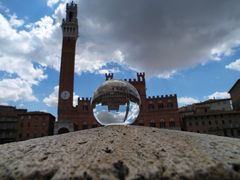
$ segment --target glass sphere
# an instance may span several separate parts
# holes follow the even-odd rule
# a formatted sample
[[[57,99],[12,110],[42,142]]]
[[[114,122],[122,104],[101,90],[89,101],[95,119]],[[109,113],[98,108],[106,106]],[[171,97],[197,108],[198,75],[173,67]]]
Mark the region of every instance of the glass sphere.
[[[127,81],[117,80],[107,80],[99,87],[95,91],[91,102],[94,116],[98,122],[102,125],[126,125],[134,123],[139,114],[140,110],[140,105],[141,103],[140,96],[136,88]]]

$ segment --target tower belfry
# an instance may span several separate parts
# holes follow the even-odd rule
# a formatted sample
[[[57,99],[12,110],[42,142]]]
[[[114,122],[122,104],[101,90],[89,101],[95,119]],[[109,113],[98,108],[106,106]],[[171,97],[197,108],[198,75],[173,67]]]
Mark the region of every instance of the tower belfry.
[[[59,87],[58,108],[58,119],[59,121],[64,120],[69,120],[65,118],[67,117],[67,116],[66,112],[71,113],[71,112],[73,108],[73,102],[74,80],[74,73],[75,55],[76,43],[78,36],[78,27],[77,10],[77,6],[74,2],[70,2],[72,3],[66,5],[66,15],[65,19],[62,20],[62,25],[61,25],[63,37],[62,43],[61,64],[60,72]]]
[[[66,7],[66,17],[62,22],[62,27],[63,37],[72,37],[77,39],[78,35],[78,27],[77,10],[77,4],[76,4],[73,2],[70,3],[72,4],[67,4]]]

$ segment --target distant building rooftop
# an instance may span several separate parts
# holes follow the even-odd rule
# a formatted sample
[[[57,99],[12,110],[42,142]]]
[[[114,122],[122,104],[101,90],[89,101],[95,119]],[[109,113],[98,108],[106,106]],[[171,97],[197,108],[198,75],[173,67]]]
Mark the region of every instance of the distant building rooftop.
[[[234,88],[235,88],[238,83],[240,83],[240,79],[238,79],[229,91],[230,94],[231,92]]]

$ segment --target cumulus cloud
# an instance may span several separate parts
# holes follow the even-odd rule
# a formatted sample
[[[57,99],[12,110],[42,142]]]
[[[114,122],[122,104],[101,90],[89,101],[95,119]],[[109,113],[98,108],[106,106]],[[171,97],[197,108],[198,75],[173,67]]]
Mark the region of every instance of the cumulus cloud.
[[[47,5],[50,7],[52,7],[60,1],[61,0],[47,0]]]
[[[198,101],[200,100],[190,97],[179,97],[178,100],[179,105],[182,106],[188,105],[192,104],[200,102]]]
[[[19,20],[15,14],[13,15],[12,15],[9,22],[10,22],[11,26],[17,28],[23,25],[24,24],[24,20],[20,19]]]
[[[2,77],[1,85],[1,89],[6,89],[11,88],[9,91],[7,96],[3,96],[1,101],[21,101],[19,100],[28,101],[32,101],[37,99],[32,91],[32,87],[38,85],[40,81],[41,81],[47,78],[45,71],[46,66],[54,68],[59,70],[59,61],[60,45],[56,44],[57,40],[54,38],[52,39],[53,34],[58,31],[59,24],[54,23],[52,18],[47,16],[43,17],[38,21],[34,23],[30,24],[26,24],[25,26],[29,25],[29,28],[20,30],[17,28],[24,24],[24,20],[18,19],[16,15],[10,15],[9,10],[5,16],[0,13],[0,50],[0,71],[9,74],[7,75],[13,79],[5,79]],[[55,53],[52,49],[56,49],[59,48],[59,52]],[[16,86],[12,86],[12,82],[16,82]],[[26,91],[29,95],[25,95],[22,91]],[[6,82],[10,82],[9,86]]]
[[[215,92],[212,94],[207,96],[208,99],[221,99],[230,98],[230,94],[226,92]]]
[[[47,106],[52,107],[57,107],[58,101],[58,96],[59,86],[55,86],[53,91],[49,96],[44,98],[43,101]]]
[[[78,45],[83,52],[79,52],[79,64],[84,63],[83,59],[86,59],[88,53],[95,55],[90,57],[92,62],[97,62],[96,68],[100,67],[112,58],[112,53],[118,49],[124,57],[122,61],[116,60],[117,63],[127,63],[129,68],[140,71],[146,71],[148,75],[157,75],[160,77],[168,77],[175,74],[171,72],[201,63],[204,63],[210,59],[220,60],[222,56],[226,56],[231,55],[239,44],[240,23],[239,18],[240,13],[238,9],[240,2],[234,1],[200,1],[184,0],[180,2],[171,0],[167,1],[162,0],[156,1],[152,0],[148,1],[140,0],[123,0],[119,1],[103,0],[97,0],[89,1],[79,0],[79,7],[80,39]],[[92,48],[85,49],[90,43],[94,45]]]
[[[237,59],[237,60],[233,62],[228,65],[224,66],[228,69],[235,70],[237,71],[240,71],[240,59]]]
[[[43,101],[47,106],[52,107],[57,107],[58,101],[59,86],[55,86],[52,93],[47,97],[44,98]],[[77,105],[79,96],[74,93],[73,102],[73,106],[76,106]]]
[[[158,75],[156,76],[163,79],[167,79],[171,78],[174,74],[176,74],[177,71],[176,70],[173,70],[169,71],[164,71],[162,72]]]
[[[234,53],[234,48],[240,45],[240,23],[239,19],[240,13],[239,8],[240,2],[236,1],[213,0],[209,1],[205,0],[199,1],[186,0],[178,1],[151,0],[147,1],[143,0],[120,0],[116,1],[108,0],[94,0],[88,1],[82,0],[78,0],[79,38],[77,42],[76,57],[76,73],[81,74],[81,72],[103,73],[111,71],[107,65],[111,63],[115,63],[136,71],[145,71],[147,75],[155,75],[162,78],[168,78],[175,74],[178,70],[208,61],[210,59],[220,60],[222,56],[230,55]],[[47,0],[47,5],[52,8],[56,4],[58,5],[51,16],[44,16],[37,21],[26,24],[23,20],[18,18],[14,13],[12,16],[7,8],[0,7],[5,13],[0,14],[0,71],[7,72],[28,83],[28,87],[32,88],[33,85],[38,85],[40,81],[47,78],[44,67],[49,67],[59,71],[60,63],[62,34],[60,24],[65,15],[65,4],[68,0]],[[112,71],[117,71],[117,69],[112,69]]]
[[[1,91],[0,92],[0,102],[1,104],[5,104],[10,100],[14,102],[24,99],[26,101],[32,102],[33,101],[38,101],[38,100],[33,94],[32,89],[28,82],[25,81],[19,78],[15,78],[17,79],[6,79],[0,80],[0,87]]]

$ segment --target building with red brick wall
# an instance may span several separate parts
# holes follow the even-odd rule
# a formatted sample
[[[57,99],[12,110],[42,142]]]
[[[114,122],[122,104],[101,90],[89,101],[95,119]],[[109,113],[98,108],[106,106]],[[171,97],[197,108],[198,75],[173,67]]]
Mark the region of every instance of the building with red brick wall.
[[[141,102],[140,113],[137,119],[134,124],[137,125],[156,127],[161,128],[176,129],[180,129],[179,117],[178,112],[178,107],[177,98],[176,94],[172,95],[158,96],[147,97],[146,92],[146,88],[145,73],[137,73],[137,78],[135,79],[124,79],[124,81],[127,81],[135,87],[138,91],[141,98]],[[106,80],[113,79],[113,75],[112,73],[110,74],[105,74]]]
[[[182,119],[182,130],[187,131],[201,133],[207,134],[211,134],[223,136],[236,137],[240,138],[240,112],[238,111],[224,111],[220,112],[214,111],[216,112],[211,112],[198,114],[194,114],[185,116]]]
[[[61,65],[60,72],[59,88],[58,107],[58,120],[55,124],[54,134],[57,134],[66,132],[92,128],[100,126],[94,118],[91,106],[91,98],[79,98],[78,101],[77,106],[73,106],[74,73],[75,51],[76,43],[78,36],[77,4],[73,3],[67,4],[66,9],[66,17],[67,18],[63,19],[62,26],[63,37],[62,46]],[[141,110],[140,114],[135,123],[139,125],[159,127],[166,128],[176,129],[180,129],[180,125],[179,120],[177,99],[176,95],[170,95],[151,97],[146,97],[146,92],[145,73],[137,73],[137,79],[133,79],[125,80],[132,84],[138,91],[140,95],[142,101]],[[105,75],[106,80],[113,79],[113,74],[111,73]]]
[[[16,140],[17,138],[17,131],[18,125],[17,127],[18,121],[18,115],[28,112],[27,111],[26,109],[17,109],[16,107],[8,106],[1,105],[0,108],[0,144],[17,141]]]
[[[240,79],[238,79],[231,89],[230,88],[229,93],[231,96],[233,108],[235,110],[240,111]]]
[[[52,114],[43,112],[27,112],[18,116],[18,120],[17,129],[18,129],[17,136],[17,141],[25,140],[34,138],[46,136],[53,135],[54,128],[55,118]]]
[[[211,99],[200,103],[196,103],[188,106],[179,108],[179,112],[181,127],[182,131],[187,131],[200,133],[220,135],[221,136],[240,137],[240,111],[234,111],[232,108],[231,99],[227,98],[228,99]]]

